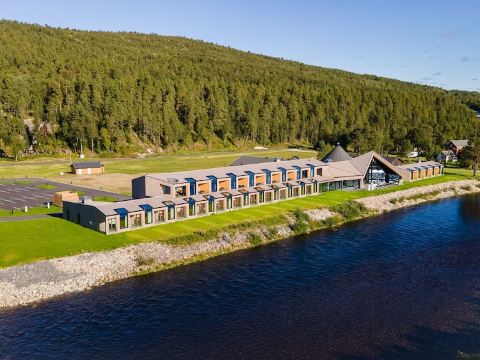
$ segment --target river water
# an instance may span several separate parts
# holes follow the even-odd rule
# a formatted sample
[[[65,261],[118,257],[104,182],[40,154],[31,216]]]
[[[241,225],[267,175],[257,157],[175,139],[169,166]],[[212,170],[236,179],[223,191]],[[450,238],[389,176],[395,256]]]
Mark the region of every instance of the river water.
[[[349,224],[336,231],[324,231],[158,273],[116,282],[84,293],[71,295],[36,306],[0,313],[0,358],[13,359],[328,359],[455,359],[457,350],[480,353],[480,197],[470,196],[432,203]]]

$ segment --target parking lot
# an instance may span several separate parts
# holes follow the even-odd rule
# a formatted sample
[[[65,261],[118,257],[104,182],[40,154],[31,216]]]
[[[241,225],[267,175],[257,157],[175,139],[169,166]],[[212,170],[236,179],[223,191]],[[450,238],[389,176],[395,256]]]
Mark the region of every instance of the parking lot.
[[[0,209],[6,210],[19,209],[24,209],[25,206],[32,207],[45,206],[49,201],[51,204],[55,192],[68,190],[77,191],[85,195],[95,197],[105,196],[114,197],[121,201],[129,198],[122,195],[104,191],[92,189],[71,185],[40,179],[27,179],[29,180],[7,181],[0,182]]]

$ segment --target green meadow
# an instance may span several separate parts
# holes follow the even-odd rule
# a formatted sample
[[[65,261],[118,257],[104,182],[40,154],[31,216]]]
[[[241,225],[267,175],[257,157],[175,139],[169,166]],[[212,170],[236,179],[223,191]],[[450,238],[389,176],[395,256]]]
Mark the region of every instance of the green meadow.
[[[208,168],[226,166],[230,164],[240,156],[246,155],[251,156],[270,157],[289,158],[296,156],[303,158],[308,157],[315,157],[317,153],[312,150],[300,150],[280,148],[278,149],[262,150],[258,151],[246,150],[189,153],[176,155],[170,154],[148,157],[142,159],[138,158],[119,159],[105,158],[84,159],[89,160],[96,161],[100,160],[104,165],[107,173],[135,174],[140,174],[158,172],[168,172]],[[57,176],[62,172],[66,173],[70,171],[70,159],[41,159],[39,160],[27,160],[15,162],[11,161],[0,161],[0,179],[15,178],[50,177]],[[80,161],[78,158],[72,161]]]

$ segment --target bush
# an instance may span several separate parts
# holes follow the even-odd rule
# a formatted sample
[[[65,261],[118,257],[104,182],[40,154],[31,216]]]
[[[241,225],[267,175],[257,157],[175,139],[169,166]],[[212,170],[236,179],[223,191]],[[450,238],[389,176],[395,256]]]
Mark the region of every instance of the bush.
[[[146,266],[151,265],[155,263],[155,259],[153,257],[149,257],[137,256],[135,259],[137,266]]]
[[[339,214],[344,218],[348,220],[350,220],[355,219],[360,217],[367,212],[367,211],[366,207],[362,204],[358,202],[354,201],[348,201],[344,203],[333,207],[332,208],[333,211]]]
[[[248,234],[249,242],[251,245],[255,247],[260,245],[262,243],[262,239],[260,235],[252,232]]]
[[[336,226],[342,222],[342,217],[338,215],[334,215],[334,216],[329,217],[322,221],[322,225],[327,228],[332,228]]]
[[[296,221],[291,227],[292,231],[296,234],[300,234],[307,233],[309,230],[309,225],[306,221],[302,220],[298,221]]]
[[[308,215],[301,210],[302,209],[296,208],[293,213],[298,223],[300,221],[308,222]]]

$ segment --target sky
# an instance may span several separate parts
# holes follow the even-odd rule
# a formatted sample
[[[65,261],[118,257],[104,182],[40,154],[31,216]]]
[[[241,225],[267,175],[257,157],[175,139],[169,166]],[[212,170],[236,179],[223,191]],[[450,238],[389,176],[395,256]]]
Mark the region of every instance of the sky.
[[[88,30],[131,31],[180,36],[207,41],[239,49],[330,68],[336,68],[354,72],[372,74],[449,89],[480,90],[480,1],[472,0],[298,0],[287,1],[283,0],[196,0],[84,0],[80,1],[62,0],[0,0],[0,18],[57,27],[64,27]]]

